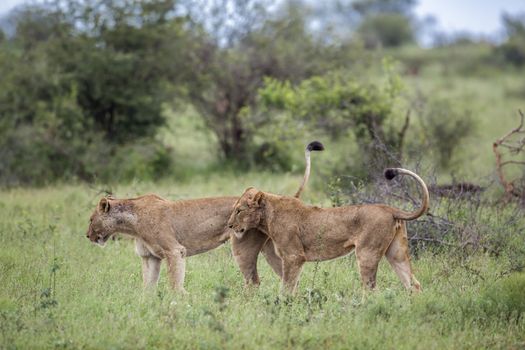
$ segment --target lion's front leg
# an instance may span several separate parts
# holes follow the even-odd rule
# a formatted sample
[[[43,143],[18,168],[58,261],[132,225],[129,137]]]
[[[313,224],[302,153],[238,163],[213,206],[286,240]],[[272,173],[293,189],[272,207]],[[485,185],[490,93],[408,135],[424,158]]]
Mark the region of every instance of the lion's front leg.
[[[160,271],[161,259],[154,256],[151,253],[143,243],[139,240],[135,240],[135,244],[136,252],[142,259],[142,268],[143,284],[145,288],[151,287],[155,287],[158,282]]]
[[[166,253],[166,257],[168,270],[168,275],[172,288],[176,291],[185,293],[184,287],[185,269],[185,259],[186,251],[184,247],[179,246]]]
[[[306,260],[306,257],[302,243],[299,237],[299,229],[296,225],[287,230],[283,230],[280,232],[287,232],[272,236],[276,238],[274,240],[274,244],[278,255],[282,260],[282,265],[283,291],[291,294],[295,294],[302,267]]]
[[[265,258],[268,263],[274,272],[282,279],[282,259],[276,254],[274,244],[272,240],[268,239],[264,245],[262,251]]]
[[[258,230],[251,230],[239,239],[235,235],[231,235],[232,252],[236,262],[243,275],[245,281],[245,285],[259,285],[259,278],[257,270],[257,262],[258,256],[263,246],[268,239],[268,237]]]
[[[143,283],[145,288],[156,287],[158,282],[160,273],[161,259],[157,258],[153,256],[147,257],[142,257],[142,267]]]

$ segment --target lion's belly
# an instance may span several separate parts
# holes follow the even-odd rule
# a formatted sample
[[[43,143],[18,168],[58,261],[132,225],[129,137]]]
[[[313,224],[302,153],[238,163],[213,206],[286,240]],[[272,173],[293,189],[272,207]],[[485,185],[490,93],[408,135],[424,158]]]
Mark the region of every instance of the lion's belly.
[[[177,233],[177,241],[187,249],[187,256],[199,254],[216,248],[229,239],[229,232],[226,228],[227,217],[223,215],[219,215],[203,220],[199,223],[195,223],[179,229]]]
[[[307,261],[322,261],[334,259],[348,254],[352,252],[354,246],[345,246],[344,242],[321,242],[320,244],[316,244],[305,249],[306,257]]]
[[[348,228],[348,223],[344,221],[327,223],[320,220],[318,222],[308,227],[303,227],[300,236],[306,256],[308,261],[320,261],[334,259],[349,254],[353,249],[353,245],[347,243],[352,240],[352,230]]]

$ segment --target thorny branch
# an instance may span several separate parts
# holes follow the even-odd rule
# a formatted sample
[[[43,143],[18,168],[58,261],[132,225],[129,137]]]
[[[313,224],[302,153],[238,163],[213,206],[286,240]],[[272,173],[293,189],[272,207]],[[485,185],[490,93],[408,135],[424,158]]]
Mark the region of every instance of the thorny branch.
[[[508,180],[505,174],[504,167],[508,165],[525,165],[525,161],[513,160],[502,161],[504,154],[502,149],[507,149],[507,154],[516,155],[522,153],[525,147],[525,136],[516,141],[509,140],[515,135],[525,134],[525,130],[523,130],[525,116],[521,110],[518,110],[520,117],[520,122],[518,126],[510,131],[502,137],[496,140],[493,144],[493,150],[496,160],[496,170],[499,181],[505,191],[504,201],[507,201],[514,197],[515,198],[523,199],[524,190],[517,185],[517,179],[513,180]]]

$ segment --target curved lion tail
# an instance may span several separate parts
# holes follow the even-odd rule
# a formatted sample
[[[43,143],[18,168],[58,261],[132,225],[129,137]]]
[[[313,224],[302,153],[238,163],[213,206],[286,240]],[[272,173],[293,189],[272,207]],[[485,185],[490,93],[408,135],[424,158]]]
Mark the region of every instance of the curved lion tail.
[[[305,186],[308,181],[310,173],[311,165],[310,155],[311,151],[322,151],[324,150],[324,146],[321,142],[317,141],[312,141],[306,146],[305,150],[305,154],[306,166],[304,175],[303,180],[298,190],[295,194],[294,196],[295,198],[299,198]]]
[[[400,209],[395,209],[395,212],[393,214],[395,219],[406,220],[412,220],[416,219],[426,213],[429,207],[429,194],[428,189],[425,183],[418,175],[411,171],[401,168],[387,168],[384,173],[384,175],[387,180],[391,180],[398,175],[408,175],[414,178],[422,188],[423,195],[421,207],[413,212],[407,212]]]

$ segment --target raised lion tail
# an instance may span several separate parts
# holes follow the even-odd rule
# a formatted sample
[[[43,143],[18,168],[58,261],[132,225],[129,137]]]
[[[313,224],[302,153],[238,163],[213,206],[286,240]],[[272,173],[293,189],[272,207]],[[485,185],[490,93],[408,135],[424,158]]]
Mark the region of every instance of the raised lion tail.
[[[305,150],[305,154],[306,166],[304,175],[303,180],[298,190],[294,196],[295,198],[299,198],[309,178],[311,166],[310,153],[313,151],[322,151],[324,150],[324,146],[321,142],[317,141],[312,141],[306,146]]]
[[[428,189],[425,183],[418,175],[411,171],[401,168],[387,168],[384,173],[384,175],[387,180],[391,180],[399,175],[408,175],[414,178],[422,188],[423,195],[421,207],[413,212],[407,212],[400,209],[394,209],[396,210],[393,215],[395,219],[406,220],[412,220],[416,219],[421,216],[428,211],[429,205],[429,194]]]

